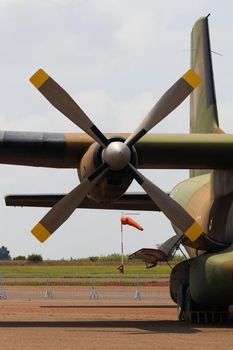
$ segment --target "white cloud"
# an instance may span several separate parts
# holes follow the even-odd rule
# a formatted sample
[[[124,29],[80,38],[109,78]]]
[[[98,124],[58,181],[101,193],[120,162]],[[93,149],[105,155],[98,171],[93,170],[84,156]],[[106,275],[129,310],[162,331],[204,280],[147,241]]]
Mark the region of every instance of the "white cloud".
[[[152,107],[154,103],[151,93],[147,92],[141,94],[130,99],[122,100],[115,100],[110,96],[103,90],[89,90],[91,91],[86,91],[80,94],[78,98],[79,101],[82,106],[86,106],[85,110],[95,123],[95,120],[101,121],[101,125],[97,124],[101,129],[101,130],[113,132],[129,132],[134,130],[132,129],[136,126],[137,122],[139,123],[149,110],[147,109]]]
[[[118,30],[115,34],[116,39],[120,45],[118,46],[123,46],[126,50],[130,52],[132,50],[137,53],[144,49],[148,49],[152,39],[152,32],[153,24],[151,16],[147,13],[143,12],[139,12],[141,13],[134,14],[134,17],[132,17],[120,28]],[[155,39],[153,40],[158,40],[158,35]]]

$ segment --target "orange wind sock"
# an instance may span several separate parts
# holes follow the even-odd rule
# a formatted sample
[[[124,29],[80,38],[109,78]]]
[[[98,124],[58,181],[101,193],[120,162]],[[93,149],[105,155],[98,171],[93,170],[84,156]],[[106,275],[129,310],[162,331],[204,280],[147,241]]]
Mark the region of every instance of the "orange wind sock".
[[[131,218],[128,216],[122,216],[121,219],[121,224],[124,225],[129,225],[134,227],[137,228],[137,229],[142,231],[143,229],[143,227]]]

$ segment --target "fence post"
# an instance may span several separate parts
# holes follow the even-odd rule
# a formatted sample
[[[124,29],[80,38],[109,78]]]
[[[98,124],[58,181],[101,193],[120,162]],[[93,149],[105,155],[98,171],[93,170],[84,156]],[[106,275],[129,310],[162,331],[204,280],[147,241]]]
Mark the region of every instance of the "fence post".
[[[98,299],[98,295],[96,289],[96,278],[97,277],[93,276],[92,281],[92,288],[90,294],[90,299]]]
[[[44,297],[48,299],[53,299],[52,291],[51,290],[49,279],[49,275],[46,275],[46,288]]]
[[[0,278],[0,299],[7,299],[7,296],[4,289],[4,283],[3,276],[1,273]]]
[[[134,294],[134,300],[139,300],[140,302],[141,298],[139,287],[139,279],[140,279],[139,275],[137,275],[136,286],[136,290]]]

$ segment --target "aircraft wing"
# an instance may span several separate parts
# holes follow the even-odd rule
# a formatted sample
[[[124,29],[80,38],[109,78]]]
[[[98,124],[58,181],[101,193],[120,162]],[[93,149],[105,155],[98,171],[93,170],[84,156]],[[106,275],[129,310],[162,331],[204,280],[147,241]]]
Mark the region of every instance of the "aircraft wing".
[[[78,208],[101,209],[106,209],[129,210],[157,211],[161,211],[154,203],[147,194],[143,193],[126,193],[120,198],[116,201],[111,202],[107,203],[97,203],[97,202],[86,197],[84,200]],[[64,194],[53,194],[55,195],[47,194],[37,194],[35,195],[9,195],[5,197],[5,202],[7,206],[22,207],[52,207],[61,199],[66,195]]]
[[[217,169],[233,169],[233,135],[219,134],[148,134],[135,144],[138,156],[138,168],[145,169]],[[80,133],[49,133],[27,132],[16,132],[6,131],[0,133],[0,164],[7,164],[57,168],[78,168],[81,160],[83,156],[89,147],[94,141],[90,136]],[[120,133],[121,137],[127,137],[129,134]],[[115,134],[104,134],[107,136],[115,136]]]
[[[188,246],[197,250],[209,251],[218,251],[227,247],[225,243],[218,242],[206,235],[201,235],[197,240],[193,242],[188,239],[185,239],[182,233],[174,236],[169,239],[160,246],[159,250],[155,250],[151,249],[150,251],[143,249],[131,255],[131,258],[138,258],[144,261],[149,265],[155,264],[159,261],[166,261],[164,260],[159,260],[170,256],[180,243],[181,237],[184,238],[183,245]],[[128,210],[153,211],[161,211],[154,203],[146,193],[126,193],[116,201],[105,203],[98,203],[92,199],[86,198],[84,200],[79,206],[79,208],[97,209]],[[64,194],[35,194],[29,195],[25,194],[21,195],[9,195],[5,197],[5,202],[7,206],[22,207],[52,207],[66,195]]]

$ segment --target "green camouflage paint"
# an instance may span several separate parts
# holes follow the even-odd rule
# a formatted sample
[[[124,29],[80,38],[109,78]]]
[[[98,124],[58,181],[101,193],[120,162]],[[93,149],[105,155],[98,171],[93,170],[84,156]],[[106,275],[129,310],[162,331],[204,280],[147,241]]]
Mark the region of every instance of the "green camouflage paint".
[[[191,67],[195,72],[201,76],[203,80],[202,84],[193,91],[190,97],[190,133],[216,133],[219,129],[217,108],[214,83],[212,63],[211,54],[208,21],[208,17],[202,17],[194,24],[191,35]],[[208,173],[208,170],[200,170],[196,169],[194,170],[190,170],[190,176],[197,176],[203,174]]]

